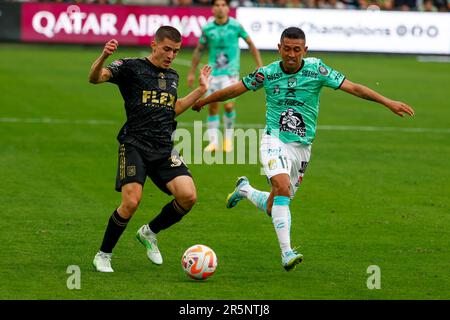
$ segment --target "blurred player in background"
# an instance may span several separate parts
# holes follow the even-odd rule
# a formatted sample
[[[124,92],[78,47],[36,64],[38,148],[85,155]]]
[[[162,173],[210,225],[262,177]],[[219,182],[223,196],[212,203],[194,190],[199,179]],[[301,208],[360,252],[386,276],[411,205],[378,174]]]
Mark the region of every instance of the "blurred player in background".
[[[408,104],[387,98],[361,84],[353,83],[347,79],[342,74],[326,65],[318,58],[304,58],[308,49],[304,32],[295,26],[283,30],[278,48],[281,59],[259,69],[243,78],[240,82],[218,91],[196,102],[193,109],[200,110],[202,106],[214,102],[234,98],[250,90],[266,89],[266,121],[265,134],[262,138],[260,149],[261,160],[265,173],[271,184],[271,193],[254,189],[246,177],[238,178],[235,190],[227,197],[227,208],[234,208],[241,199],[249,199],[255,206],[271,216],[280,246],[282,265],[288,272],[303,260],[303,255],[291,248],[290,234],[291,216],[289,205],[301,183],[311,155],[311,145],[315,137],[319,105],[320,92],[323,86],[341,90],[361,98],[382,104],[399,116],[408,115],[413,117],[414,111]]]
[[[176,128],[175,117],[182,113],[208,90],[208,78],[212,69],[207,65],[200,70],[199,86],[185,97],[178,99],[177,94],[179,82],[179,74],[170,67],[181,47],[181,35],[177,29],[169,26],[162,26],[157,31],[151,44],[152,52],[148,57],[120,59],[103,68],[104,61],[117,50],[118,42],[113,39],[106,44],[100,57],[93,63],[89,75],[89,81],[95,84],[109,82],[117,85],[123,98],[127,119],[117,138],[119,142],[119,161],[115,189],[122,194],[122,202],[110,217],[100,249],[94,258],[93,263],[98,272],[113,272],[111,265],[112,251],[131,218],[136,211],[141,200],[145,180],[148,176],[160,190],[175,198],[165,205],[156,217],[137,231],[136,237],[146,248],[148,258],[155,264],[162,264],[163,260],[157,244],[156,234],[178,222],[190,211],[196,201],[196,189],[190,172],[180,156],[173,147],[172,134]]]
[[[255,60],[257,67],[262,67],[262,61],[258,50],[253,43],[250,37],[237,20],[233,18],[229,17],[229,0],[212,0],[212,11],[214,16],[214,20],[203,27],[201,36],[198,44],[194,51],[192,59],[192,66],[188,75],[188,86],[192,88],[195,78],[196,70],[201,58],[202,53],[207,49],[208,51],[208,65],[213,67],[212,75],[208,94],[236,83],[239,81],[240,59],[239,38],[244,39],[248,45],[249,49]],[[205,150],[208,152],[217,151],[219,144],[219,129],[220,125],[219,108],[219,104],[214,102],[209,105],[209,113],[207,122],[209,143]],[[230,99],[224,102],[225,111],[223,118],[225,132],[223,144],[223,149],[226,153],[232,151],[232,147],[236,112],[234,108],[235,103],[234,99]]]

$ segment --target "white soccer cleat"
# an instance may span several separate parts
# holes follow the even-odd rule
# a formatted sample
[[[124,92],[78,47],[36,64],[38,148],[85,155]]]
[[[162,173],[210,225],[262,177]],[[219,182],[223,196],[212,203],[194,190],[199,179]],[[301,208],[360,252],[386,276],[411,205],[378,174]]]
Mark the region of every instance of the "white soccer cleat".
[[[136,236],[136,237],[146,248],[147,252],[147,256],[154,264],[161,265],[163,262],[162,256],[158,248],[156,234],[155,234],[149,229],[148,225],[144,225],[137,231]]]
[[[303,260],[303,255],[300,253],[298,253],[294,250],[290,250],[282,254],[282,265],[286,271],[290,271],[295,269],[297,264],[301,263]]]
[[[114,271],[111,266],[111,261],[112,253],[105,253],[101,251],[99,251],[95,256],[93,262],[93,264],[97,271],[109,273]]]

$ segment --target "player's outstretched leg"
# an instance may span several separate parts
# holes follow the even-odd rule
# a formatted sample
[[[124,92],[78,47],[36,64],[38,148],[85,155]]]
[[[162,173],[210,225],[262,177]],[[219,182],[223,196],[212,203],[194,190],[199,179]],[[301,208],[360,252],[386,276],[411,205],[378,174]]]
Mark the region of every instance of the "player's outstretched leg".
[[[243,176],[242,177],[238,177],[234,191],[228,195],[226,202],[227,208],[232,208],[236,206],[238,202],[245,198],[249,200],[258,208],[267,214],[267,201],[269,197],[270,193],[268,192],[260,191],[255,189],[251,186],[247,177]]]

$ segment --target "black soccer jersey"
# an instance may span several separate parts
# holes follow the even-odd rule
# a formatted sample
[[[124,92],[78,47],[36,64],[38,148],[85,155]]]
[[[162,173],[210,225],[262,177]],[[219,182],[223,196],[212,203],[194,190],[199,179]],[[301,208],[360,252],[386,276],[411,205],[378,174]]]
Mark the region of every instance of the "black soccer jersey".
[[[154,65],[146,58],[128,58],[116,60],[107,66],[113,75],[108,82],[118,85],[123,98],[126,111],[127,120],[116,137],[120,143],[129,143],[141,149],[150,155],[155,157],[170,154],[173,147],[172,134],[176,128],[175,113],[175,104],[177,100],[177,91],[179,76],[177,72],[171,68],[167,69],[160,68]]]

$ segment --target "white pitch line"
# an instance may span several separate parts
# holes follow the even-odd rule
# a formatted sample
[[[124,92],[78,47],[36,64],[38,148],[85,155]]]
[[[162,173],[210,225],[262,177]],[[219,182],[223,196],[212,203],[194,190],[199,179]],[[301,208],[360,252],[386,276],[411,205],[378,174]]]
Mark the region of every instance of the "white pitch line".
[[[450,128],[412,128],[390,127],[360,126],[329,125],[328,125],[319,125],[317,130],[334,131],[352,131],[375,132],[399,132],[422,133],[450,133]],[[100,120],[96,119],[80,120],[59,119],[45,118],[0,118],[0,123],[15,123],[38,124],[52,124],[87,125],[121,125],[123,122],[112,120]],[[247,129],[251,128],[256,129],[262,129],[266,125],[262,124],[241,123],[236,125],[236,128]],[[178,122],[178,127],[189,128],[194,127],[194,122]],[[203,122],[202,126],[206,128],[207,124]]]
[[[0,118],[0,123],[25,123],[48,124],[81,124],[96,125],[111,124],[115,124],[119,122],[108,120],[72,120],[62,119],[40,118]]]
[[[357,131],[374,132],[378,132],[382,131],[387,132],[387,131],[398,132],[425,133],[450,133],[450,128],[414,128],[392,127],[384,127],[362,126],[357,126],[323,125],[319,125],[318,128],[319,130],[342,131]]]
[[[377,132],[383,131],[385,132],[389,131],[398,132],[408,132],[419,133],[423,132],[440,133],[450,133],[450,128],[411,128],[389,127],[360,126],[327,125],[319,125],[317,130],[332,131],[354,131]],[[266,126],[262,124],[256,124],[242,123],[236,125],[236,128],[249,129],[247,128],[261,129]],[[191,122],[178,122],[179,127],[194,127],[194,124]],[[208,126],[204,122],[203,127]]]
[[[450,63],[450,57],[448,56],[417,56],[417,61],[420,62],[429,62],[446,63]]]

